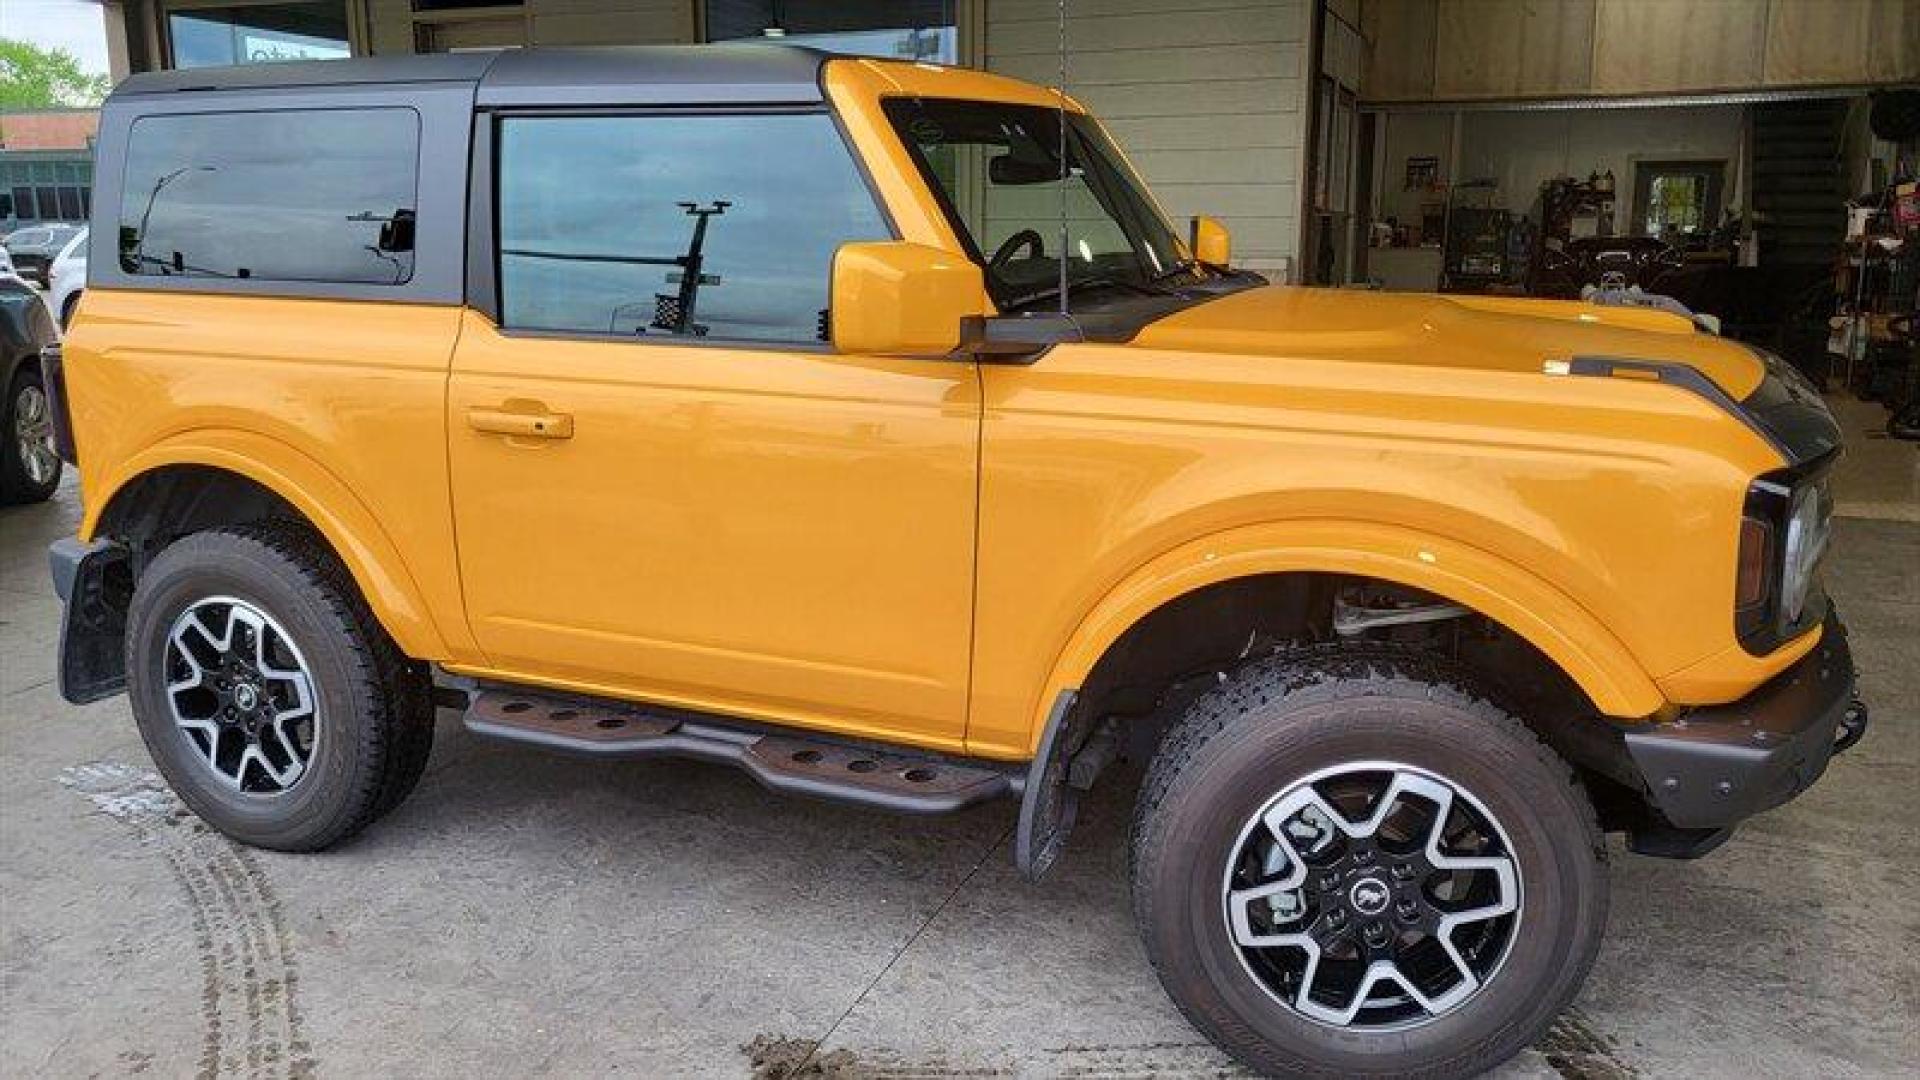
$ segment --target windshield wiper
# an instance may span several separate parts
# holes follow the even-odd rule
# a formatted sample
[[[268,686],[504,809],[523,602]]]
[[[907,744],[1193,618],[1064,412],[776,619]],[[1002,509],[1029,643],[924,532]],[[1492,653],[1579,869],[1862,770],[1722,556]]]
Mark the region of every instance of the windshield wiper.
[[[1137,294],[1156,297],[1174,295],[1174,291],[1153,283],[1144,283],[1115,275],[1097,274],[1069,281],[1068,285],[1069,291],[1085,288],[1119,288],[1129,290]],[[1059,297],[1061,290],[1057,283],[1033,291],[1014,298],[1002,306],[1002,310],[1011,311],[1042,301]]]
[[[1192,275],[1197,278],[1202,277],[1203,264],[1198,259],[1188,259],[1176,263],[1173,267],[1153,276],[1149,282],[1157,285],[1181,275]]]

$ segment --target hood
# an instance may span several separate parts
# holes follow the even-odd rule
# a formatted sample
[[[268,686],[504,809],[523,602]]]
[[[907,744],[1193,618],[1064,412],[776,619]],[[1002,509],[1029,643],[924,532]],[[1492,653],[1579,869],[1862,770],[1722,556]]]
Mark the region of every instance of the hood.
[[[1266,286],[1230,294],[1183,310],[1147,325],[1132,342],[1146,348],[1285,357],[1346,358],[1362,362],[1539,374],[1547,361],[1587,357],[1685,364],[1701,373],[1735,401],[1744,400],[1758,388],[1767,372],[1761,359],[1743,346],[1700,331],[1685,317],[1645,308],[1603,307],[1580,302],[1489,297],[1390,293]]]

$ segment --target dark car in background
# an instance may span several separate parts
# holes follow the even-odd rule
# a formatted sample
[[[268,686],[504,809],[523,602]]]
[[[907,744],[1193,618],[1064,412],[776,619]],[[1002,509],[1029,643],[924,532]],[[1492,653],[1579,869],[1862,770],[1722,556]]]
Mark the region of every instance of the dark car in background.
[[[0,401],[0,505],[39,502],[50,497],[58,485],[63,464],[53,444],[52,413],[39,362],[40,349],[59,340],[55,321],[36,289],[16,278],[0,276],[0,372],[4,377],[5,396]]]
[[[84,226],[61,224],[42,224],[19,229],[9,234],[0,242],[7,250],[19,275],[44,286],[47,278],[47,270],[54,259]]]

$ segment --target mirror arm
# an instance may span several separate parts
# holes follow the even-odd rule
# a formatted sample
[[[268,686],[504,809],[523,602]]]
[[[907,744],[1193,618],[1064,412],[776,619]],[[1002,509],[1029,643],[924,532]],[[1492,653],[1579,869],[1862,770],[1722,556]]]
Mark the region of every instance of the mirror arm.
[[[1073,318],[1054,312],[1023,315],[991,316],[968,316],[961,319],[959,352],[981,363],[1024,365],[1035,363],[1053,344],[1086,341],[1085,334]]]

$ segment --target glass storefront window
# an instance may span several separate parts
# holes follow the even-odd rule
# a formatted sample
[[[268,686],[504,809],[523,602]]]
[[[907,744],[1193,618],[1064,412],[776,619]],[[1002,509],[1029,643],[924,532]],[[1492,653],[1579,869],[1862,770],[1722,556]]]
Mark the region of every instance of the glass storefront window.
[[[891,3],[850,3],[845,0],[705,0],[707,38],[711,41],[761,40],[811,46],[831,52],[940,63],[958,63],[955,0],[903,0]]]
[[[167,23],[175,68],[186,68],[255,63],[345,58],[351,54],[345,0],[311,0],[288,3],[243,3],[217,7],[179,6],[168,10]]]
[[[90,208],[89,189],[92,178],[91,160],[13,160],[0,161],[0,234],[25,222],[46,221],[79,221],[86,219]]]

